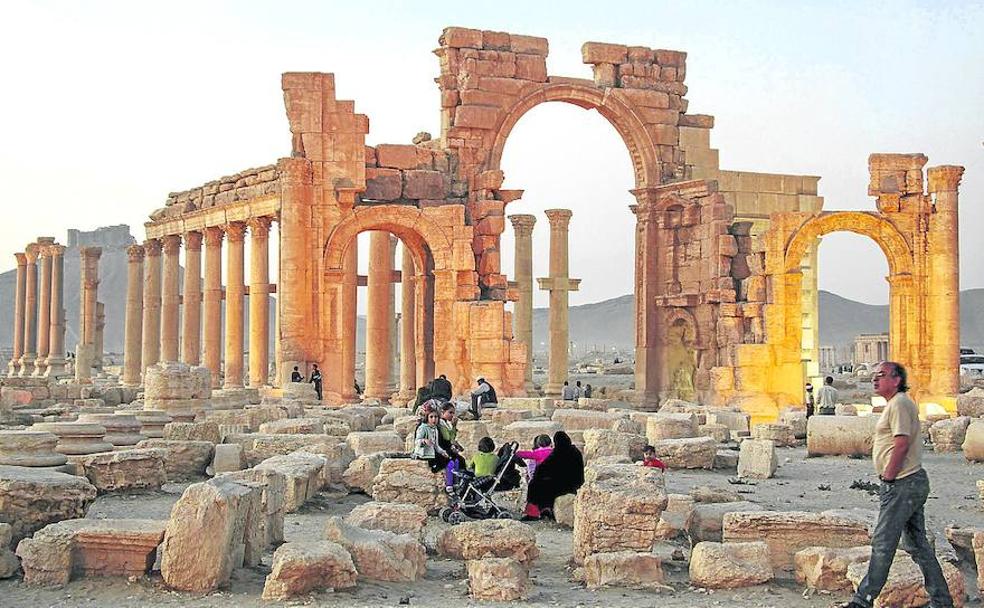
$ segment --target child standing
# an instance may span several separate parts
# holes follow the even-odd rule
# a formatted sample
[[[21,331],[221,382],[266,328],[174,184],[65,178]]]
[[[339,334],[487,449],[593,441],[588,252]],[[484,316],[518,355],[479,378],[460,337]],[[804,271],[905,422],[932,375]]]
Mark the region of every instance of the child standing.
[[[643,458],[642,465],[648,467],[658,468],[665,472],[667,466],[661,460],[657,458],[655,448],[651,445],[646,445],[643,449]]]
[[[516,456],[525,460],[527,465],[526,471],[527,479],[531,479],[534,473],[536,466],[544,461],[549,456],[553,449],[551,438],[547,435],[543,434],[538,436],[534,439],[534,450],[521,450],[517,451]]]
[[[418,425],[415,435],[413,458],[428,461],[433,471],[441,470],[444,463],[438,460],[438,454],[445,459],[449,458],[448,454],[439,444],[439,432],[438,428],[439,414],[435,410],[427,413],[426,423]]]
[[[478,477],[494,475],[498,459],[494,453],[495,449],[495,443],[491,438],[486,436],[481,439],[478,443],[478,452],[468,461],[468,468]]]

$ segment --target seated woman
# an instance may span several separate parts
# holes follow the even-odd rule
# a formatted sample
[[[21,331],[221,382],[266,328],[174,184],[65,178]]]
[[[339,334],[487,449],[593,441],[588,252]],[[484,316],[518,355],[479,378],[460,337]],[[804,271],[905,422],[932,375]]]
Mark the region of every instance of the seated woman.
[[[553,437],[554,448],[548,457],[537,466],[529,485],[524,521],[536,520],[545,515],[551,516],[555,499],[562,495],[576,493],[584,481],[584,463],[582,455],[565,432],[559,430]]]

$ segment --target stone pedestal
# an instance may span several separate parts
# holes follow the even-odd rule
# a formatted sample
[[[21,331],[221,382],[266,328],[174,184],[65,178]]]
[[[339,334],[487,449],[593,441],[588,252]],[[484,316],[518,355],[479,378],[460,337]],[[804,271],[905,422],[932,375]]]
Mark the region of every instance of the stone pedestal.
[[[58,439],[55,451],[67,455],[83,455],[109,451],[113,450],[113,445],[105,440],[106,428],[97,424],[74,422],[50,422],[48,423],[37,423],[31,427],[32,430],[48,432],[56,435]]]
[[[23,331],[24,351],[21,357],[19,374],[21,378],[33,375],[36,360],[37,320],[37,293],[38,271],[37,267],[38,247],[37,243],[31,243],[25,250],[26,263],[25,286],[24,327]]]
[[[51,432],[28,430],[20,431],[0,431],[0,465],[28,467],[53,467],[65,464],[68,460],[65,455],[55,451],[59,438]]]
[[[270,289],[269,278],[269,233],[271,217],[252,218],[248,224],[251,236],[249,312],[249,387],[258,388],[266,385],[269,372],[269,293]]]
[[[221,337],[222,327],[221,312],[223,293],[222,284],[221,253],[224,231],[216,226],[205,229],[204,236],[205,249],[203,305],[202,309],[203,319],[202,333],[203,337],[203,365],[211,371],[211,388],[219,388],[221,384],[222,341]]]
[[[572,214],[570,210],[561,209],[545,210],[551,229],[550,247],[549,278],[538,278],[539,288],[550,292],[549,322],[549,346],[548,381],[544,387],[544,393],[548,396],[556,396],[561,394],[563,383],[567,379],[569,358],[569,308],[568,291],[578,291],[580,279],[569,279],[568,236],[569,224]]]
[[[27,259],[25,253],[15,253],[16,263],[15,301],[14,308],[13,347],[12,355],[8,365],[8,376],[15,376],[19,374],[21,361],[24,351],[24,335],[25,323]]]
[[[113,413],[115,414],[84,414],[79,416],[77,422],[82,423],[100,425],[106,428],[105,441],[116,447],[123,447],[132,446],[146,438],[141,432],[141,424],[133,414]]]
[[[161,301],[161,242],[157,240],[148,240],[144,242],[145,262],[142,336],[141,373],[148,367],[157,363],[160,359]]]
[[[51,256],[51,293],[49,317],[49,344],[45,375],[48,379],[55,379],[67,375],[65,353],[65,333],[66,329],[64,303],[64,255],[65,247],[60,245],[53,245],[48,248]]]
[[[533,354],[534,350],[532,322],[533,310],[532,243],[532,234],[536,220],[535,215],[516,214],[509,217],[514,229],[515,244],[514,263],[514,276],[519,296],[514,306],[514,337],[527,345],[527,362],[525,380],[527,392],[532,389]]]
[[[127,249],[128,259],[128,277],[125,316],[124,345],[124,358],[122,382],[124,386],[139,386],[141,382],[141,349],[143,312],[144,262],[144,248],[139,245],[132,245]]]
[[[224,388],[237,388],[243,386],[243,375],[244,371],[243,356],[244,343],[243,336],[244,306],[245,289],[244,280],[244,246],[245,224],[239,223],[231,223],[225,228],[228,241],[227,258],[227,270],[228,274],[226,291],[225,342],[225,369]]]
[[[366,339],[366,358],[365,371],[366,375],[365,398],[379,399],[382,404],[388,402],[393,392],[391,373],[391,320],[394,314],[391,293],[391,286],[393,271],[393,249],[389,233],[374,230],[370,235],[369,261],[367,285],[368,301]]]
[[[146,409],[133,412],[134,417],[141,423],[140,434],[148,438],[163,438],[164,434],[164,427],[173,421],[173,417],[163,410],[151,410]]]

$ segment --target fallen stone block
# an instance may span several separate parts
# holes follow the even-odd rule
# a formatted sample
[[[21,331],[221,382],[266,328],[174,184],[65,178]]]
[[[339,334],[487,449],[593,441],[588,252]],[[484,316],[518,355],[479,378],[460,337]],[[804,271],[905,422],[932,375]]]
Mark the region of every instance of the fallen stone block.
[[[715,589],[738,588],[763,584],[773,579],[773,571],[770,563],[768,546],[763,542],[752,542],[720,543],[704,541],[694,546],[691,556],[689,571],[691,585],[695,586]]]
[[[964,456],[968,461],[977,462],[984,462],[984,420],[975,420],[968,426],[962,447]]]
[[[625,433],[604,429],[590,429],[583,432],[584,443],[584,461],[591,461],[600,457],[623,457],[631,461],[638,461],[642,459],[642,452],[647,443],[646,438],[640,435]]]
[[[592,429],[610,429],[615,422],[624,418],[629,418],[624,414],[587,410],[565,409],[556,409],[552,416],[552,421],[559,423],[566,432],[586,431]],[[527,437],[526,442],[530,441],[531,437]]]
[[[325,422],[319,418],[289,418],[285,419],[272,421],[261,424],[258,431],[263,434],[324,434]]]
[[[694,506],[688,517],[685,528],[692,544],[704,541],[721,542],[722,538],[723,519],[726,514],[734,512],[753,511],[761,511],[765,510],[762,506],[748,501],[742,501],[711,503],[698,501]]]
[[[558,422],[551,420],[524,420],[511,423],[502,428],[501,433],[501,438],[503,442],[510,442],[514,441],[518,443],[522,446],[528,446],[533,438],[539,435],[544,434],[553,437],[556,432],[563,430],[562,425]]]
[[[470,596],[475,599],[504,602],[523,600],[529,596],[530,582],[527,568],[516,559],[505,557],[487,557],[480,559],[474,559],[466,562],[466,569],[468,577]]]
[[[416,504],[429,512],[447,505],[447,498],[444,489],[444,479],[442,473],[432,473],[426,461],[403,458],[384,458],[380,464],[379,472],[373,480],[371,493],[373,500],[381,502]]]
[[[262,517],[261,489],[223,477],[190,485],[175,504],[166,528],[161,553],[161,572],[165,584],[176,589],[201,593],[207,593],[227,584],[234,569],[242,566],[247,558],[247,544],[261,534],[260,522]]]
[[[666,439],[658,441],[652,444],[655,449],[657,457],[664,462],[669,469],[713,469],[715,459],[717,451],[717,442],[711,437],[693,437],[691,438]]]
[[[12,542],[13,528],[9,523],[0,523],[0,579],[8,578],[14,575],[18,571],[20,564],[18,559],[12,549],[11,540]]]
[[[667,504],[663,473],[658,469],[633,465],[594,465],[587,468],[585,475],[585,483],[578,492],[575,504],[573,549],[575,563],[582,563],[589,554],[624,550],[635,551],[648,551],[659,537],[656,532],[661,515]]]
[[[214,422],[207,421],[203,422],[171,422],[164,426],[163,439],[179,441],[206,441],[215,444],[222,441],[218,425]]]
[[[483,520],[463,523],[441,531],[437,541],[437,550],[440,555],[454,559],[471,560],[478,560],[488,557],[505,557],[512,558],[523,564],[528,565],[540,555],[536,543],[536,534],[533,528],[527,524],[511,520]]]
[[[647,417],[646,424],[646,436],[649,442],[653,443],[668,439],[694,438],[698,435],[698,419],[695,413],[665,413],[661,412]]]
[[[925,589],[923,576],[921,570],[907,553],[897,552],[889,572],[888,578],[879,596],[874,603],[874,608],[918,608],[929,605],[930,599]],[[967,597],[965,580],[960,570],[948,562],[941,560],[941,567],[955,608],[962,608],[965,604]],[[855,590],[867,573],[869,561],[852,563],[848,568],[847,577]]]
[[[264,600],[285,600],[317,590],[350,588],[356,585],[357,571],[350,555],[341,545],[328,541],[306,540],[287,543],[278,547],[273,556],[271,572],[265,580],[262,596]]]
[[[164,456],[164,467],[167,480],[172,481],[198,478],[205,475],[207,467],[212,461],[215,444],[205,441],[178,441],[162,439],[146,439],[137,444],[137,448],[154,448],[163,450]]]
[[[347,441],[356,456],[379,452],[401,452],[405,450],[404,441],[396,432],[386,431],[370,431],[368,432],[353,432],[348,435]]]
[[[669,494],[666,508],[662,511],[656,530],[656,537],[661,540],[673,540],[686,534],[687,525],[695,506],[695,502],[692,496],[681,494]]]
[[[840,455],[870,457],[872,450],[874,427],[878,420],[878,416],[837,416],[817,415],[811,417],[808,422],[807,433],[807,451],[809,456]]]
[[[211,467],[211,471],[213,475],[242,470],[245,466],[242,446],[238,444],[218,444],[214,446],[214,455]]]
[[[955,452],[960,451],[965,440],[967,431],[972,419],[964,415],[956,418],[940,420],[934,423],[929,429],[929,433],[933,446],[934,452]]]
[[[350,491],[354,491],[366,493],[371,493],[372,489],[372,483],[379,471],[379,467],[384,459],[393,457],[393,454],[381,452],[364,455],[355,458],[349,465],[344,472],[342,477],[346,486]]]
[[[708,409],[706,416],[706,424],[722,424],[728,427],[732,434],[750,431],[750,416],[744,412],[731,410]]]
[[[740,456],[738,450],[728,449],[720,449],[716,451],[713,468],[716,470],[723,470],[736,471]]]
[[[331,517],[326,526],[326,539],[340,544],[350,553],[360,577],[371,580],[399,582],[413,582],[423,577],[426,567],[426,554],[424,546],[410,535],[404,534],[396,534],[382,530],[368,530],[347,524],[340,517]]]
[[[767,439],[746,439],[741,442],[739,453],[737,473],[740,478],[760,479],[768,479],[773,477],[778,467],[778,458],[774,442]]]
[[[164,462],[164,450],[151,448],[133,449],[77,457],[76,463],[82,475],[94,485],[100,493],[142,490],[159,490],[167,480]]]
[[[554,505],[554,516],[555,522],[559,525],[564,526],[569,528],[573,528],[574,522],[574,509],[576,494],[566,494],[556,498]]]
[[[409,504],[376,502],[372,501],[356,506],[345,518],[346,523],[371,530],[383,530],[399,534],[408,534],[421,539],[427,519],[427,511],[418,506]]]
[[[975,532],[972,541],[972,548],[974,552],[978,577],[978,589],[984,589],[984,532]]]
[[[975,534],[984,532],[984,527],[964,527],[952,525],[945,528],[945,536],[960,560],[971,564],[975,563],[976,559],[973,546],[973,541]]]
[[[807,419],[805,409],[799,408],[786,408],[779,414],[778,423],[791,427],[794,439],[802,439],[806,438],[807,432]]]
[[[263,515],[261,527],[265,541],[262,549],[284,542],[284,518],[286,511],[287,477],[281,472],[271,469],[263,469],[251,468],[239,471],[227,473],[222,475],[232,480],[261,490],[260,503]]]
[[[804,584],[809,588],[827,591],[849,591],[853,589],[851,583],[847,576],[848,567],[854,563],[866,562],[870,561],[871,549],[870,545],[850,548],[811,547],[798,551],[794,556],[794,563],[796,579],[799,583]]]
[[[973,418],[979,418],[984,417],[984,388],[976,387],[965,393],[958,395],[957,400],[957,414],[960,416],[967,416]]]
[[[704,437],[710,437],[719,443],[726,443],[730,441],[731,437],[731,431],[727,426],[720,424],[706,424],[698,426],[697,436]]]
[[[664,587],[664,577],[660,557],[651,552],[620,551],[609,553],[599,553],[590,555],[585,558],[583,569],[586,586],[590,589],[605,587],[624,587],[636,589],[659,589]]]
[[[323,471],[327,461],[324,457],[314,454],[299,452],[294,452],[287,455],[274,456],[265,460],[257,465],[253,469],[276,471],[284,476],[287,484],[284,498],[285,510],[289,513],[297,511],[305,502],[319,492],[324,485]]]
[[[776,576],[782,576],[793,569],[795,553],[805,548],[818,546],[836,548],[848,548],[870,544],[870,536],[867,523],[855,518],[817,513],[791,511],[787,512],[760,511],[756,512],[730,512],[723,517],[722,539],[727,543],[734,542],[763,541],[768,545],[770,558]]]
[[[795,445],[796,441],[792,427],[785,424],[759,424],[752,429],[752,438],[759,440],[770,440],[778,447],[790,447]]]
[[[39,468],[0,466],[0,522],[11,524],[12,542],[17,542],[49,524],[68,519],[83,518],[97,494],[97,489],[85,478]]]

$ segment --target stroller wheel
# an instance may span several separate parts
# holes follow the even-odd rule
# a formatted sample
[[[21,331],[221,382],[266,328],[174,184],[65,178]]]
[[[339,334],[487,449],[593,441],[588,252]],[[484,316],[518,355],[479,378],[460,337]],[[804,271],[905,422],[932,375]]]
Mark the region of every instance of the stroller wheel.
[[[439,510],[439,517],[445,522],[449,522],[449,517],[453,510],[449,507],[445,507]]]
[[[448,514],[446,521],[452,525],[456,525],[462,523],[464,520],[464,514],[459,511],[453,511]]]
[[[506,510],[502,510],[497,514],[496,519],[511,520],[515,519],[514,514]]]

